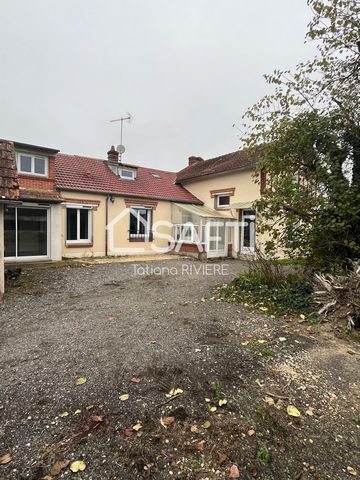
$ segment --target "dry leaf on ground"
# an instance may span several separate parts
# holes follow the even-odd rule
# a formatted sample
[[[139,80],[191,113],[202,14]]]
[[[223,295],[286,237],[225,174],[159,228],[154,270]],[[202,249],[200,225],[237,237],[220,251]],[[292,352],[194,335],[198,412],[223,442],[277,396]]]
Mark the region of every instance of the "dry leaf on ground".
[[[164,426],[168,426],[172,425],[175,421],[175,417],[172,416],[169,416],[161,418],[161,424]]]
[[[86,379],[85,377],[79,377],[76,381],[76,385],[79,386],[85,384],[87,380]]]
[[[86,465],[84,461],[79,460],[77,461],[72,462],[70,466],[70,470],[75,473],[80,472],[78,471],[83,471],[86,469]]]
[[[205,446],[205,440],[201,440],[201,441],[197,443],[196,448],[198,451],[202,452],[204,450]]]
[[[99,423],[104,421],[104,416],[102,415],[94,415],[92,418],[93,421]]]
[[[207,420],[202,424],[204,425],[202,425],[204,429],[207,429],[211,427],[211,422],[208,420]]]
[[[236,465],[232,465],[232,467],[230,469],[229,478],[232,479],[238,479],[240,476],[240,472],[237,466]]]
[[[138,376],[134,376],[131,378],[131,382],[137,384],[141,382],[141,378]]]
[[[11,455],[8,453],[4,454],[4,455],[0,457],[0,465],[4,465],[9,463],[12,459]]]
[[[353,467],[349,466],[348,466],[346,470],[347,472],[348,473],[353,476],[357,476],[357,472]]]
[[[70,461],[66,459],[60,459],[55,462],[51,468],[50,473],[53,476],[58,476],[61,471],[61,470],[65,468],[69,465]]]
[[[295,417],[300,417],[301,415],[301,414],[297,408],[291,405],[290,404],[287,408],[287,411],[288,415]]]

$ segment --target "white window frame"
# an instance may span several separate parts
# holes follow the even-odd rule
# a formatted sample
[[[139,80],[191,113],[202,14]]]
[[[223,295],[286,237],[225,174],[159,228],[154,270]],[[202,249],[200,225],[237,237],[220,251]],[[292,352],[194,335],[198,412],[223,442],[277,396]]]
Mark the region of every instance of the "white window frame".
[[[174,239],[176,242],[180,242],[188,244],[192,244],[197,242],[195,240],[199,238],[200,229],[198,224],[193,224],[191,222],[184,224],[174,224]]]
[[[129,207],[131,208],[129,220],[129,239],[134,238],[142,238],[140,237],[132,237],[130,236],[135,234],[130,233],[130,226],[131,218],[130,220],[131,215],[134,215],[135,210],[136,212],[137,232],[139,232],[140,228],[140,224],[145,226],[142,220],[141,219],[140,210],[146,210],[147,214],[146,225],[145,234],[144,232],[143,237],[145,241],[149,241],[149,239],[152,233],[153,211],[153,209],[149,207],[136,205],[137,206],[133,206]],[[141,234],[136,233],[135,235],[141,235]]]
[[[230,195],[231,194],[227,193],[216,194],[216,208],[220,209],[223,208],[229,208],[230,206]],[[226,205],[219,205],[219,198],[222,197],[228,197],[229,199],[229,203]]]
[[[66,207],[66,245],[70,245],[68,246],[79,244],[89,245],[93,243],[92,234],[93,218],[92,211],[92,207],[85,205],[67,204]],[[77,210],[77,240],[69,240],[67,237],[68,233],[67,222],[67,209],[73,209]],[[80,210],[88,210],[88,239],[79,239],[80,233]]]
[[[128,180],[130,181],[135,180],[136,176],[136,172],[134,170],[127,168],[120,167],[119,171],[119,175],[121,179]],[[131,178],[128,176],[123,176],[122,172],[128,172],[132,174]]]
[[[45,260],[50,259],[50,255],[51,237],[50,239],[51,231],[50,225],[51,219],[51,213],[50,207],[46,206],[31,204],[16,206],[11,206],[11,208],[15,208],[15,240],[16,244],[15,249],[16,251],[15,256],[10,256],[4,257],[5,263],[16,262],[23,262],[41,260]],[[18,208],[33,210],[38,209],[47,210],[47,255],[22,256],[18,256],[18,214],[17,212]]]
[[[18,172],[22,174],[27,175],[42,177],[48,177],[48,163],[49,161],[47,156],[39,155],[34,154],[25,152],[17,152],[16,154],[16,158],[17,168]],[[21,170],[21,156],[31,157],[31,172],[29,172]],[[35,159],[40,159],[44,160],[45,173],[36,173],[35,170]]]

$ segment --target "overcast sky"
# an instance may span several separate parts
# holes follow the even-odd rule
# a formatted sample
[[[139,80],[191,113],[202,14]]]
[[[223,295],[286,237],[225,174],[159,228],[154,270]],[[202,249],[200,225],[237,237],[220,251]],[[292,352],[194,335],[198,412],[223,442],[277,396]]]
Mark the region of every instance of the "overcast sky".
[[[120,125],[108,121],[130,112],[133,116],[133,122],[124,126],[125,162],[172,170],[184,168],[190,154],[209,158],[236,150],[239,146],[238,133],[232,124],[239,121],[245,109],[270,90],[261,74],[270,72],[275,68],[293,67],[298,61],[309,59],[313,52],[313,46],[304,44],[304,36],[311,13],[304,0],[1,0],[0,61],[0,137],[57,148],[64,152],[104,158],[110,145],[120,143]]]

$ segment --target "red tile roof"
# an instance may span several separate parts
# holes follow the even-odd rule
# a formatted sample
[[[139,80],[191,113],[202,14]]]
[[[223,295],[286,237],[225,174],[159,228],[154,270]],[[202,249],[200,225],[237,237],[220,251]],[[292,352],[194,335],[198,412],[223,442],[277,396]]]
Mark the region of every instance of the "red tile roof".
[[[18,199],[19,193],[19,185],[17,171],[16,167],[14,147],[13,143],[5,140],[0,140],[0,199]]]
[[[195,163],[183,169],[177,174],[176,179],[177,183],[200,177],[217,174],[240,169],[250,168],[255,166],[259,155],[259,151],[252,151],[244,149],[207,160],[200,159]]]
[[[64,190],[72,190],[89,192],[106,193],[129,197],[153,198],[178,202],[202,204],[202,202],[180,185],[175,184],[176,173],[149,168],[132,166],[136,169],[136,180],[125,180],[120,178],[111,171],[107,164],[107,161],[98,159],[74,155],[68,155],[60,153],[56,155],[56,188]],[[161,178],[154,178],[153,173],[159,175]]]

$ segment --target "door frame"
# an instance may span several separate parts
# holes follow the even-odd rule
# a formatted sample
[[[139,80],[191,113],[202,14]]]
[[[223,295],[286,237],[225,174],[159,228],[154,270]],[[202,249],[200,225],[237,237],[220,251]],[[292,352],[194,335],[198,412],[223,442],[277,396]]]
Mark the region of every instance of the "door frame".
[[[50,238],[51,234],[51,230],[50,226],[51,218],[51,209],[49,205],[33,205],[21,204],[23,205],[15,206],[11,205],[9,208],[15,208],[15,230],[16,252],[16,256],[4,256],[4,263],[39,261],[47,260],[51,258],[51,250],[50,252],[51,244]],[[31,210],[40,209],[47,211],[47,255],[25,256],[17,256],[18,245],[18,233],[17,210],[19,208],[23,208]],[[5,230],[4,232],[4,238],[5,236]],[[5,210],[4,215],[5,217]]]
[[[240,211],[240,216],[242,225],[240,228],[240,254],[251,255],[255,255],[256,239],[256,211],[251,209],[243,209],[241,210]],[[255,218],[253,222],[254,227],[253,236],[253,246],[248,247],[244,247],[244,227],[243,223],[249,218],[253,216],[255,216]],[[247,213],[247,214],[244,213],[250,211],[254,212],[251,214]],[[250,233],[251,235],[251,230]]]
[[[228,229],[226,220],[217,219],[215,220],[208,220],[205,225],[205,234],[206,238],[205,241],[207,257],[210,258],[228,257]],[[217,250],[210,250],[210,227],[215,226],[217,230],[217,237],[219,237],[218,230],[223,226],[215,224],[223,223],[224,233],[224,245],[223,250],[215,249]],[[219,241],[217,238],[216,243],[218,247]]]

